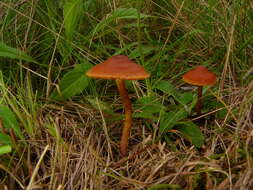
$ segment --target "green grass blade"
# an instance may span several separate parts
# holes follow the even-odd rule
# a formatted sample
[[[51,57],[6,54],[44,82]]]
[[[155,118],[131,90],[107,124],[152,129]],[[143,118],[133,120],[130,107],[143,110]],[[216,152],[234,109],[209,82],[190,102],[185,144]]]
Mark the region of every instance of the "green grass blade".
[[[95,34],[100,32],[100,31],[104,30],[104,28],[111,24],[111,23],[117,19],[138,19],[138,10],[134,8],[117,8],[117,9],[113,11],[113,12],[100,22],[98,23],[92,32],[92,36],[93,38]],[[144,14],[140,14],[140,18],[145,18],[149,17],[148,15]]]
[[[78,65],[72,70],[65,74],[63,78],[60,82],[59,87],[60,85],[60,95],[55,88],[50,98],[56,100],[67,99],[81,92],[88,86],[90,79],[90,78],[85,75],[86,71],[91,68],[92,65],[87,63],[83,63],[85,64],[80,64]]]
[[[65,33],[68,40],[72,41],[74,33],[76,30],[78,24],[81,19],[83,10],[83,0],[67,0],[64,6],[63,12],[64,20]]]
[[[0,155],[6,154],[11,152],[12,150],[11,146],[9,145],[3,145],[5,146],[0,146]]]
[[[5,57],[13,59],[19,59],[29,62],[36,62],[32,57],[28,55],[24,52],[18,49],[10,47],[5,44],[1,42],[0,43],[0,57]]]
[[[9,107],[2,105],[0,105],[0,117],[3,123],[3,126],[8,129],[13,129],[16,135],[21,139],[23,139],[24,138],[21,131],[19,127],[18,121],[17,121],[16,117]]]

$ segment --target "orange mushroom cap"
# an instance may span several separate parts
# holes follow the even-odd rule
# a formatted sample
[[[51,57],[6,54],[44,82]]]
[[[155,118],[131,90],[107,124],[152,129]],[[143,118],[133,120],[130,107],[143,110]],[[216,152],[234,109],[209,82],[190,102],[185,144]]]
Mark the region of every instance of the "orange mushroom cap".
[[[191,84],[198,86],[210,86],[215,84],[216,82],[216,78],[215,74],[209,71],[208,70],[208,69],[203,66],[198,66],[193,69],[189,71],[183,75],[183,80],[188,83]]]
[[[88,76],[93,78],[112,79],[134,80],[139,80],[144,79],[150,77],[150,75],[142,66],[138,65],[132,61],[126,56],[122,55],[115,55],[117,56],[113,56],[105,61],[105,62],[98,64],[91,68],[86,74]]]

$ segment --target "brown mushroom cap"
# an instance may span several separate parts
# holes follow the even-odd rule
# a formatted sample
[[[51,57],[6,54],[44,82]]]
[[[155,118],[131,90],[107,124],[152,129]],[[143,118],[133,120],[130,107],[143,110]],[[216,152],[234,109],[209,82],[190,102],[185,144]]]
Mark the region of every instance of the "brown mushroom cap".
[[[122,55],[117,55],[108,59],[104,62],[96,65],[87,72],[86,75],[93,78],[112,79],[133,80],[139,80],[144,79],[150,77],[150,75],[142,66],[138,65],[132,61],[126,56]]]
[[[183,75],[183,80],[188,83],[191,84],[198,86],[210,86],[215,84],[216,82],[216,78],[215,74],[209,71],[208,70],[208,69],[203,66],[197,66],[197,67],[189,71]]]

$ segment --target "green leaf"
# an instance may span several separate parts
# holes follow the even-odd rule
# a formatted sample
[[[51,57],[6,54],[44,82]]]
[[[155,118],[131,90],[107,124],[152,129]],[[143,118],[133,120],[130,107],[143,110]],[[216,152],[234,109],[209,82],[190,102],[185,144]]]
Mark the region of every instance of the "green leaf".
[[[174,84],[173,86],[170,82],[166,81],[160,81],[156,86],[156,88],[167,94],[175,96],[180,94],[176,91],[176,90],[174,86]]]
[[[74,33],[76,30],[78,24],[81,19],[83,11],[83,0],[66,0],[66,1],[63,8],[64,23],[65,31],[66,36],[68,40],[72,40],[73,38]]]
[[[29,62],[36,62],[32,57],[28,55],[24,52],[18,49],[13,48],[1,42],[0,43],[0,57],[5,57],[13,59],[19,59]]]
[[[136,110],[137,109],[146,110],[152,113],[157,113],[166,108],[165,107],[162,103],[159,102],[159,101],[156,97],[152,96],[145,96],[138,99],[138,100],[134,102],[134,106]]]
[[[153,113],[147,111],[143,111],[141,112],[133,113],[133,118],[139,118],[152,119],[156,119],[156,118]]]
[[[75,95],[80,93],[88,86],[90,79],[90,78],[85,75],[86,71],[90,69],[93,66],[89,63],[82,63],[84,64],[79,64],[72,70],[65,74],[63,78],[60,82],[59,87],[60,85],[60,91],[61,95],[59,95],[59,94],[56,89],[55,89],[50,97],[55,100],[67,99]]]
[[[180,95],[178,99],[179,102],[183,105],[185,105],[192,102],[193,100],[193,93],[187,92],[180,94]]]
[[[185,105],[184,101],[183,101],[180,99],[181,95],[176,89],[175,86],[170,83],[171,82],[165,81],[160,81],[156,86],[157,89],[160,90],[166,94],[167,94],[173,97],[175,100],[183,105]]]
[[[9,145],[3,145],[5,146],[0,146],[0,155],[6,154],[11,152],[12,150],[11,146]]]
[[[161,134],[165,132],[166,132],[174,127],[177,123],[178,122],[183,119],[184,119],[188,116],[188,112],[187,112],[183,109],[179,109],[178,111],[172,112],[168,112],[164,113],[161,117],[161,120],[159,129]]]
[[[186,109],[187,105],[187,104],[193,101],[193,97],[192,93],[181,93],[183,94],[179,93],[179,91],[175,88],[176,87],[169,82],[167,81],[160,81],[156,86],[157,89],[160,90],[165,93],[171,96],[179,103],[184,106],[185,106]]]
[[[104,30],[105,27],[109,26],[112,22],[117,20],[120,19],[138,19],[138,10],[134,8],[118,8],[116,9],[104,19],[97,24],[92,33],[92,36],[94,36],[94,35],[102,30]],[[149,15],[141,14],[140,13],[140,18],[147,18],[148,16]]]
[[[9,145],[12,144],[12,141],[10,136],[2,133],[0,133],[0,144],[5,144]]]
[[[2,120],[3,126],[4,127],[8,129],[13,129],[15,134],[21,139],[23,139],[23,136],[19,127],[19,125],[17,121],[16,117],[9,107],[2,105],[0,105],[0,119]]]
[[[179,131],[181,131],[184,136],[192,142],[192,144],[199,148],[203,145],[204,141],[204,138],[199,127],[192,122],[188,121],[189,122],[178,122],[175,128],[176,129]]]
[[[164,110],[165,110],[165,106],[159,102],[159,101],[156,97],[150,96],[140,97],[133,105],[134,105],[134,110],[138,111],[134,113],[133,116],[133,117],[137,118],[141,118],[156,119],[156,116],[153,114],[159,113]]]

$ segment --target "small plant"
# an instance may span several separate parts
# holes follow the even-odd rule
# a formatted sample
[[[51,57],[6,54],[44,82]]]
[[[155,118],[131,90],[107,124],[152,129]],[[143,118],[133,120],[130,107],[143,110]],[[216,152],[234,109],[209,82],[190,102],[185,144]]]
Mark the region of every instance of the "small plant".
[[[193,95],[187,92],[183,93],[179,92],[172,84],[167,81],[161,81],[154,86],[158,90],[157,93],[152,96],[147,97],[143,97],[137,100],[134,104],[138,112],[133,114],[135,118],[143,118],[151,120],[152,123],[156,123],[159,122],[158,130],[159,138],[166,137],[174,131],[178,131],[182,136],[188,140],[197,147],[201,147],[203,143],[203,136],[198,126],[188,119],[193,106]],[[161,91],[167,97],[163,101],[159,99],[159,95],[157,94]]]

